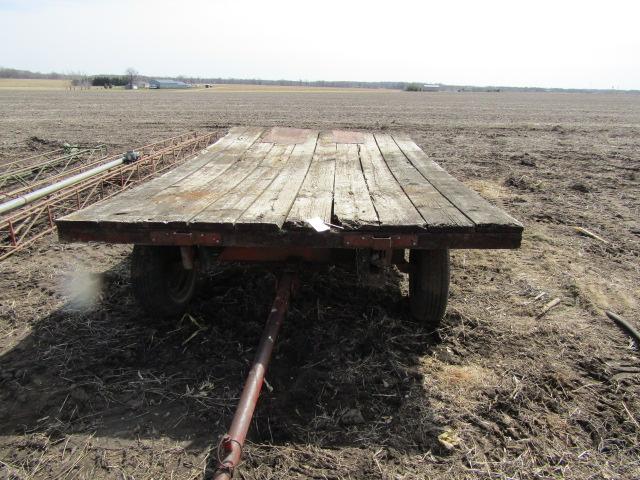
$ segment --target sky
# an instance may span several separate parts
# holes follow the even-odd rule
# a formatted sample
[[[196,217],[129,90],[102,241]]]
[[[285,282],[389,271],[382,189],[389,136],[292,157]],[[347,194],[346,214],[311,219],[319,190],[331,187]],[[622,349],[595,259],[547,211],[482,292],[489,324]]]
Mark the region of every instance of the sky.
[[[123,73],[129,66],[148,76],[184,76],[309,80],[408,81],[465,85],[533,86],[544,87],[640,89],[640,0],[622,0],[452,1],[370,1],[328,0],[307,1],[209,0],[99,0],[0,0],[0,66],[44,72]]]

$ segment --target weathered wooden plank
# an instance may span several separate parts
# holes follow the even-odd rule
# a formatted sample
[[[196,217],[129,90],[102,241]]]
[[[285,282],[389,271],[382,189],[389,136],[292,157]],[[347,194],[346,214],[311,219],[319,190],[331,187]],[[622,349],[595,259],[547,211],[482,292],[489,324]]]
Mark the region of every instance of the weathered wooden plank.
[[[392,174],[383,158],[373,135],[369,133],[363,137],[364,142],[360,147],[360,159],[365,178],[372,201],[379,218],[381,228],[386,227],[396,227],[421,228],[425,226],[425,221],[405,193]]]
[[[367,228],[376,228],[379,224],[379,220],[369,193],[359,158],[358,145],[354,144],[337,144],[334,201],[334,217],[335,221],[351,229]]]
[[[70,215],[69,218],[82,219],[103,217],[105,219],[112,215],[123,215],[143,212],[149,198],[176,182],[193,174],[208,163],[216,160],[217,156],[241,139],[248,127],[233,127],[228,134],[209,147],[195,158],[190,160],[150,181],[144,183],[107,200],[99,202]]]
[[[280,230],[266,231],[225,231],[221,236],[221,246],[231,246],[259,248],[264,247],[276,247],[341,248],[345,248],[344,239],[341,234],[321,235],[312,230],[293,229],[286,231],[286,235]],[[66,242],[84,242],[93,241],[115,243],[160,244],[151,238],[164,238],[156,233],[162,229],[150,230],[146,224],[119,224],[73,221],[57,220],[60,239]],[[416,234],[418,248],[427,249],[450,248],[456,249],[471,248],[477,249],[518,248],[521,242],[521,232],[513,230],[500,232],[480,231],[423,231]],[[191,240],[194,245],[201,244],[199,238],[212,232],[207,224],[194,224],[188,230],[193,233]],[[171,234],[175,229],[166,225],[163,230]],[[171,244],[171,236],[166,236],[166,244]]]
[[[122,222],[129,222],[148,221],[156,223],[167,222],[186,222],[213,201],[227,189],[232,188],[234,184],[229,187],[224,180],[225,175],[230,182],[239,181],[250,172],[263,157],[272,145],[268,144],[259,148],[253,145],[263,131],[259,128],[249,128],[227,148],[217,154],[215,158],[188,176],[175,182],[153,195],[143,198],[140,202],[130,206],[128,210],[111,214],[107,219]]]
[[[474,225],[457,207],[452,204],[420,174],[408,160],[390,135],[386,134],[375,134],[376,141],[383,157],[393,175],[415,207],[419,211],[426,223],[426,228],[430,230],[435,229],[451,230],[462,229],[473,229]]]
[[[211,204],[231,190],[253,172],[274,145],[270,143],[254,143],[248,150],[234,159],[229,168],[217,175],[205,176],[197,179],[192,176],[185,181],[174,184],[153,197],[151,206],[153,210],[151,214],[154,222],[187,222]],[[222,164],[227,158],[223,157],[219,159]],[[208,179],[206,183],[201,181]],[[194,182],[188,180],[199,180]]]
[[[244,155],[255,150],[255,143],[262,133],[262,128],[250,128],[241,136],[227,149],[216,156],[215,160],[204,165],[195,173],[174,183],[162,191],[150,198],[154,201],[160,199],[166,196],[179,195],[184,192],[196,192],[210,183],[223,173],[226,173],[245,164],[242,160]]]
[[[295,228],[311,228],[305,221],[310,218],[318,217],[327,222],[331,222],[336,158],[336,144],[331,141],[328,134],[323,132],[319,136],[315,152],[308,172],[287,217],[285,226]]]
[[[228,192],[191,219],[191,223],[203,223],[215,228],[221,227],[227,229],[233,226],[235,222],[242,214],[260,195],[273,181],[287,162],[294,148],[294,145],[274,145],[258,167],[247,177]]]
[[[287,163],[273,181],[241,216],[236,222],[236,228],[272,229],[280,229],[283,225],[310,166],[319,133],[315,130],[305,143],[295,145]]]
[[[311,130],[305,129],[282,127],[274,127],[264,132],[261,142],[290,145],[288,144],[301,144],[307,142]]]
[[[477,229],[491,229],[500,227],[522,229],[522,225],[512,217],[488,202],[478,194],[450,175],[435,162],[427,157],[423,150],[405,135],[394,135],[393,139],[414,167],[445,197],[475,223]]]
[[[365,133],[363,132],[352,131],[338,130],[332,130],[331,133],[331,141],[335,143],[353,144],[360,144],[365,142]]]
[[[327,221],[342,222],[346,227],[391,235],[399,229],[417,234],[420,248],[514,248],[520,243],[522,227],[519,223],[450,176],[405,136],[334,131],[323,132],[295,129],[273,129],[261,135],[261,129],[238,128],[211,147],[207,153],[138,188],[59,220],[61,238],[81,240],[158,242],[157,232],[163,232],[169,242],[177,230],[181,242],[190,239],[198,243],[198,232],[223,231],[221,244],[241,246],[344,246],[340,235],[318,235],[303,223],[308,217],[318,216]],[[184,236],[186,231],[195,233],[192,237]],[[275,144],[264,139],[278,140]]]

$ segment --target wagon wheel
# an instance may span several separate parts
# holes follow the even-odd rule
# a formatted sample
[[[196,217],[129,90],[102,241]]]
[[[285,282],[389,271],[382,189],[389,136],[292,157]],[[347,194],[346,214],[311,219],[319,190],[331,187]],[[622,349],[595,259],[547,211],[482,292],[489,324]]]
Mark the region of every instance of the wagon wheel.
[[[150,314],[162,317],[179,315],[185,311],[196,290],[198,274],[198,264],[194,261],[194,268],[190,269],[184,268],[179,247],[152,246],[134,245],[131,266],[131,278],[134,294],[139,304]]]
[[[449,258],[449,252],[446,248],[441,250],[410,250],[410,263],[412,267],[409,277],[410,303],[411,312],[414,319],[429,329],[434,330],[439,327],[446,310],[449,288],[450,265]]]

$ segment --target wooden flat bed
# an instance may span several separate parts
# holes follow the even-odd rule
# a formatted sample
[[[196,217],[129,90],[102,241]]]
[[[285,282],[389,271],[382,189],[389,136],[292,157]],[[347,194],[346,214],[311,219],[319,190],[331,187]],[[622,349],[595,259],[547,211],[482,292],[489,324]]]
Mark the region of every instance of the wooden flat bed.
[[[405,135],[342,131],[321,131],[287,128],[237,127],[194,159],[147,183],[57,220],[60,239],[67,241],[94,241],[156,245],[188,245],[245,247],[384,248],[438,249],[445,248],[516,248],[520,245],[523,227],[519,222],[484,199],[448,174]],[[313,216],[344,228],[318,233],[305,221]]]
[[[229,431],[219,442],[215,479],[230,479],[241,458],[242,450],[276,338],[302,268],[298,264],[339,264],[354,268],[359,279],[382,273],[388,265],[408,274],[410,317],[429,332],[435,331],[445,316],[450,284],[450,248],[517,248],[520,244],[523,226],[449,175],[405,135],[339,131],[318,131],[284,128],[238,127],[192,160],[147,183],[56,221],[62,240],[134,243],[131,259],[131,287],[138,302],[152,318],[168,317],[182,318],[197,288],[199,274],[224,262],[273,262],[283,267],[273,303]],[[315,229],[306,220],[320,217]]]

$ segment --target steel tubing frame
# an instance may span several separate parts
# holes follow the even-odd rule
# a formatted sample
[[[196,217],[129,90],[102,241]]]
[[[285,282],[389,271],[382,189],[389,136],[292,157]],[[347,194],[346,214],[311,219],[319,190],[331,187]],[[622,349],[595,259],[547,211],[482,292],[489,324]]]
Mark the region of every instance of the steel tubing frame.
[[[78,170],[77,163],[93,165],[105,160],[107,150],[106,145],[99,144],[93,147],[84,147],[72,152],[59,155],[54,158],[44,157],[44,160],[33,164],[28,164],[28,159],[15,161],[10,164],[2,165],[0,173],[0,197],[10,198],[36,188],[40,185],[51,183],[67,174],[70,166],[74,164],[73,171]],[[10,191],[2,191],[7,186],[16,185],[20,185]],[[53,169],[54,175],[45,175]],[[95,160],[96,155],[100,158]],[[15,168],[10,168],[15,165]]]
[[[0,214],[4,214],[34,202],[42,198],[88,179],[124,163],[126,157],[122,157],[110,162],[104,163],[94,168],[66,178],[62,180],[32,191],[2,203],[0,203]]]
[[[219,462],[213,480],[227,480],[232,478],[234,470],[241,461],[243,447],[252,419],[279,331],[285,316],[293,289],[297,281],[297,275],[291,272],[284,272],[279,281],[276,295],[256,352],[256,355],[246,381],[228,433],[221,440],[217,453]],[[225,454],[224,458],[220,458],[221,453]]]
[[[77,174],[100,165],[120,158],[122,154],[107,157],[103,157],[95,161],[78,166],[52,176],[33,182],[29,185],[1,194],[9,198],[18,196],[33,189],[59,181],[71,175]],[[162,149],[181,144],[193,137],[194,133],[190,132],[140,147],[134,150],[144,156],[148,156]]]
[[[54,219],[85,207],[90,204],[110,197],[126,189],[174,166],[188,159],[213,142],[215,132],[199,135],[193,133],[185,134],[136,149],[141,155],[140,159],[132,163],[120,165],[72,186],[59,191],[46,198],[25,206],[8,216],[0,218],[0,261],[28,246],[55,229]]]

